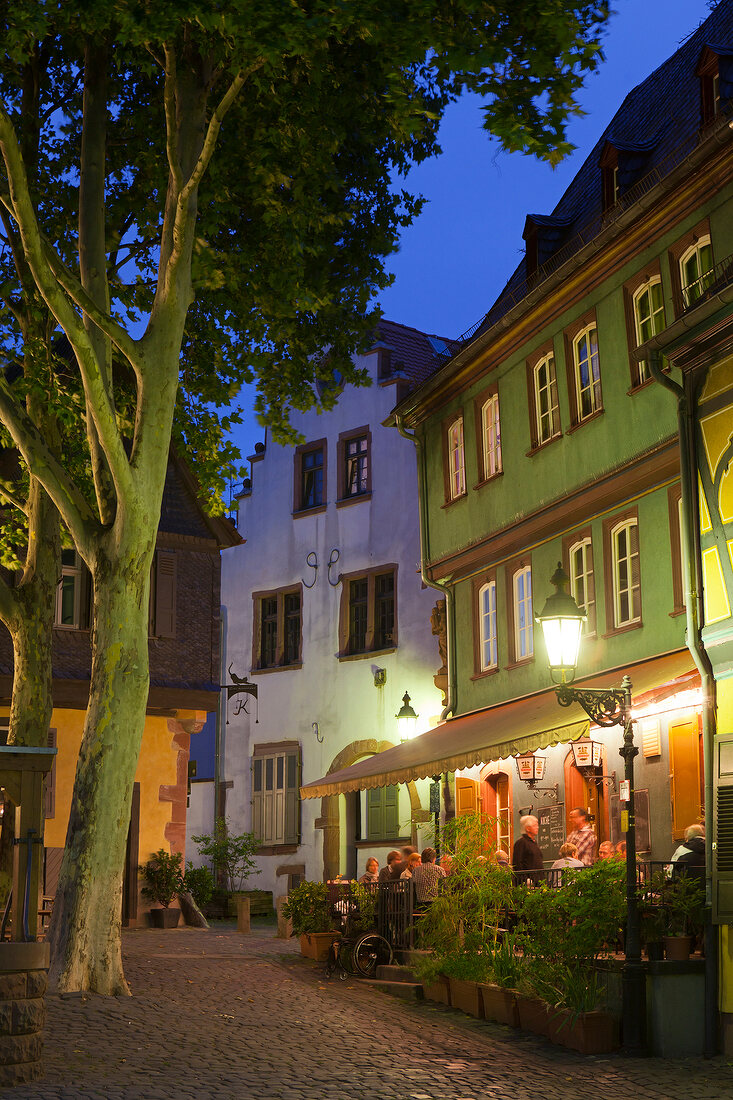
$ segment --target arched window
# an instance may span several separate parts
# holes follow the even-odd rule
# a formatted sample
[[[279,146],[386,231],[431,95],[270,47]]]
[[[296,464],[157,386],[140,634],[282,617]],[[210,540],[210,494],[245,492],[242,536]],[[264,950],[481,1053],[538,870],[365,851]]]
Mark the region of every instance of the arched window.
[[[463,417],[461,416],[452,422],[448,430],[449,489],[450,493],[450,499],[454,500],[466,493],[464,437],[463,432]]]
[[[479,607],[481,670],[485,671],[496,667],[498,662],[497,629],[496,581],[492,580],[481,587],[478,594]]]
[[[665,315],[661,279],[657,277],[653,277],[639,287],[633,295],[633,308],[636,344],[640,346],[665,329]],[[651,377],[647,361],[640,361],[637,366],[637,375],[634,380],[637,386]]]

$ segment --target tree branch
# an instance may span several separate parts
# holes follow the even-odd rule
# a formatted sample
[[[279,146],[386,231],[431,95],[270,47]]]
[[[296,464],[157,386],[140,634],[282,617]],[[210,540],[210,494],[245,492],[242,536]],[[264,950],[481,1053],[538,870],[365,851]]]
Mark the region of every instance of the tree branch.
[[[175,50],[166,43],[164,46],[165,58],[164,102],[166,129],[166,150],[169,169],[177,190],[179,194],[183,186],[183,180],[179,157],[177,134],[175,92],[177,78]]]

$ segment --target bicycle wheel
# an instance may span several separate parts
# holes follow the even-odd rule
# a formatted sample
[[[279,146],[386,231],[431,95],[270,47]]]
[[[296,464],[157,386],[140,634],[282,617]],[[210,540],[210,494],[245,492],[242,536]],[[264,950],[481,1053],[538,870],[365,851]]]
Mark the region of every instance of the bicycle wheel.
[[[389,965],[393,957],[393,952],[390,944],[385,938],[375,933],[366,933],[360,937],[354,946],[352,957],[353,966],[357,973],[364,977],[370,977],[374,975],[379,965]]]

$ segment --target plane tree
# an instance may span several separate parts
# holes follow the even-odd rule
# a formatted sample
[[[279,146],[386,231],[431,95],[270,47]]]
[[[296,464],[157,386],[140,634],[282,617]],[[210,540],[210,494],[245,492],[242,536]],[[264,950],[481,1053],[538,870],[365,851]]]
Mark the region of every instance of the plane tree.
[[[39,0],[5,6],[5,36],[0,64],[0,204],[14,259],[0,288],[2,330],[7,359],[21,365],[0,377],[0,417],[32,486],[48,496],[91,574],[94,592],[90,694],[75,781],[65,852],[50,930],[53,981],[60,990],[126,991],[120,948],[121,885],[132,785],[142,736],[149,682],[147,644],[149,577],[171,438],[198,455],[197,470],[208,483],[212,509],[221,501],[222,473],[232,462],[214,406],[230,403],[245,381],[257,383],[257,411],[279,440],[293,439],[288,410],[333,402],[333,389],[313,386],[318,375],[338,369],[346,381],[366,382],[351,362],[374,326],[373,297],[387,281],[383,262],[421,205],[399,182],[412,164],[438,152],[438,126],[446,105],[467,89],[483,96],[486,129],[508,149],[521,149],[554,162],[568,150],[564,127],[582,79],[600,60],[598,38],[608,7],[595,0],[518,0],[502,10],[488,2],[420,0],[291,0],[182,0],[174,6],[88,0],[74,11]],[[10,305],[37,303],[46,353],[40,355]],[[35,80],[35,110],[23,111],[24,80]]]

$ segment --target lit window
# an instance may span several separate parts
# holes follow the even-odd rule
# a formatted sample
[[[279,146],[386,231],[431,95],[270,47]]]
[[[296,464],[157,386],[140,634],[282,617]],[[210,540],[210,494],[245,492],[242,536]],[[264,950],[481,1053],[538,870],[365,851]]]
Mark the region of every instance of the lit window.
[[[513,577],[514,615],[515,660],[520,660],[529,657],[533,654],[533,624],[532,601],[531,566],[526,566],[518,570]]]
[[[498,394],[493,394],[481,407],[481,422],[483,449],[483,466],[484,478],[487,479],[501,472],[502,468],[500,421]]]
[[[638,535],[638,526],[636,520],[628,520],[612,528],[611,537],[614,626],[619,627],[636,622],[640,619],[640,581]]]
[[[484,671],[496,667],[498,662],[497,641],[497,621],[496,584],[493,580],[481,587],[478,594],[479,608],[481,659],[481,670]]]
[[[560,432],[559,405],[557,387],[554,355],[550,354],[539,361],[533,368],[534,399],[535,427],[533,445],[538,446],[550,440]]]
[[[713,281],[713,256],[710,236],[703,236],[687,249],[680,258],[679,265],[683,307],[685,310],[702,297]]]
[[[592,544],[590,536],[581,539],[571,544],[568,553],[569,561],[570,593],[578,605],[585,610],[587,618],[584,628],[587,633],[595,633],[595,593],[592,550]]]
[[[597,332],[596,325],[590,325],[579,333],[573,341],[573,358],[577,420],[581,421],[591,416],[602,407]]]
[[[62,549],[62,576],[56,590],[56,598],[54,622],[56,626],[72,629],[85,629],[89,628],[90,596],[91,590],[90,575],[82,559],[75,549]]]
[[[651,279],[638,288],[633,297],[633,307],[636,343],[640,346],[665,329],[665,315],[661,281],[657,276]],[[639,385],[650,377],[649,367],[647,361],[640,361],[637,368],[638,374],[634,381]]]
[[[463,418],[459,417],[450,426],[448,430],[449,493],[452,501],[464,495],[466,491],[464,441],[463,432]]]
[[[346,441],[344,448],[345,474],[344,487],[344,497],[350,497],[360,495],[368,491],[368,442],[366,434]]]

